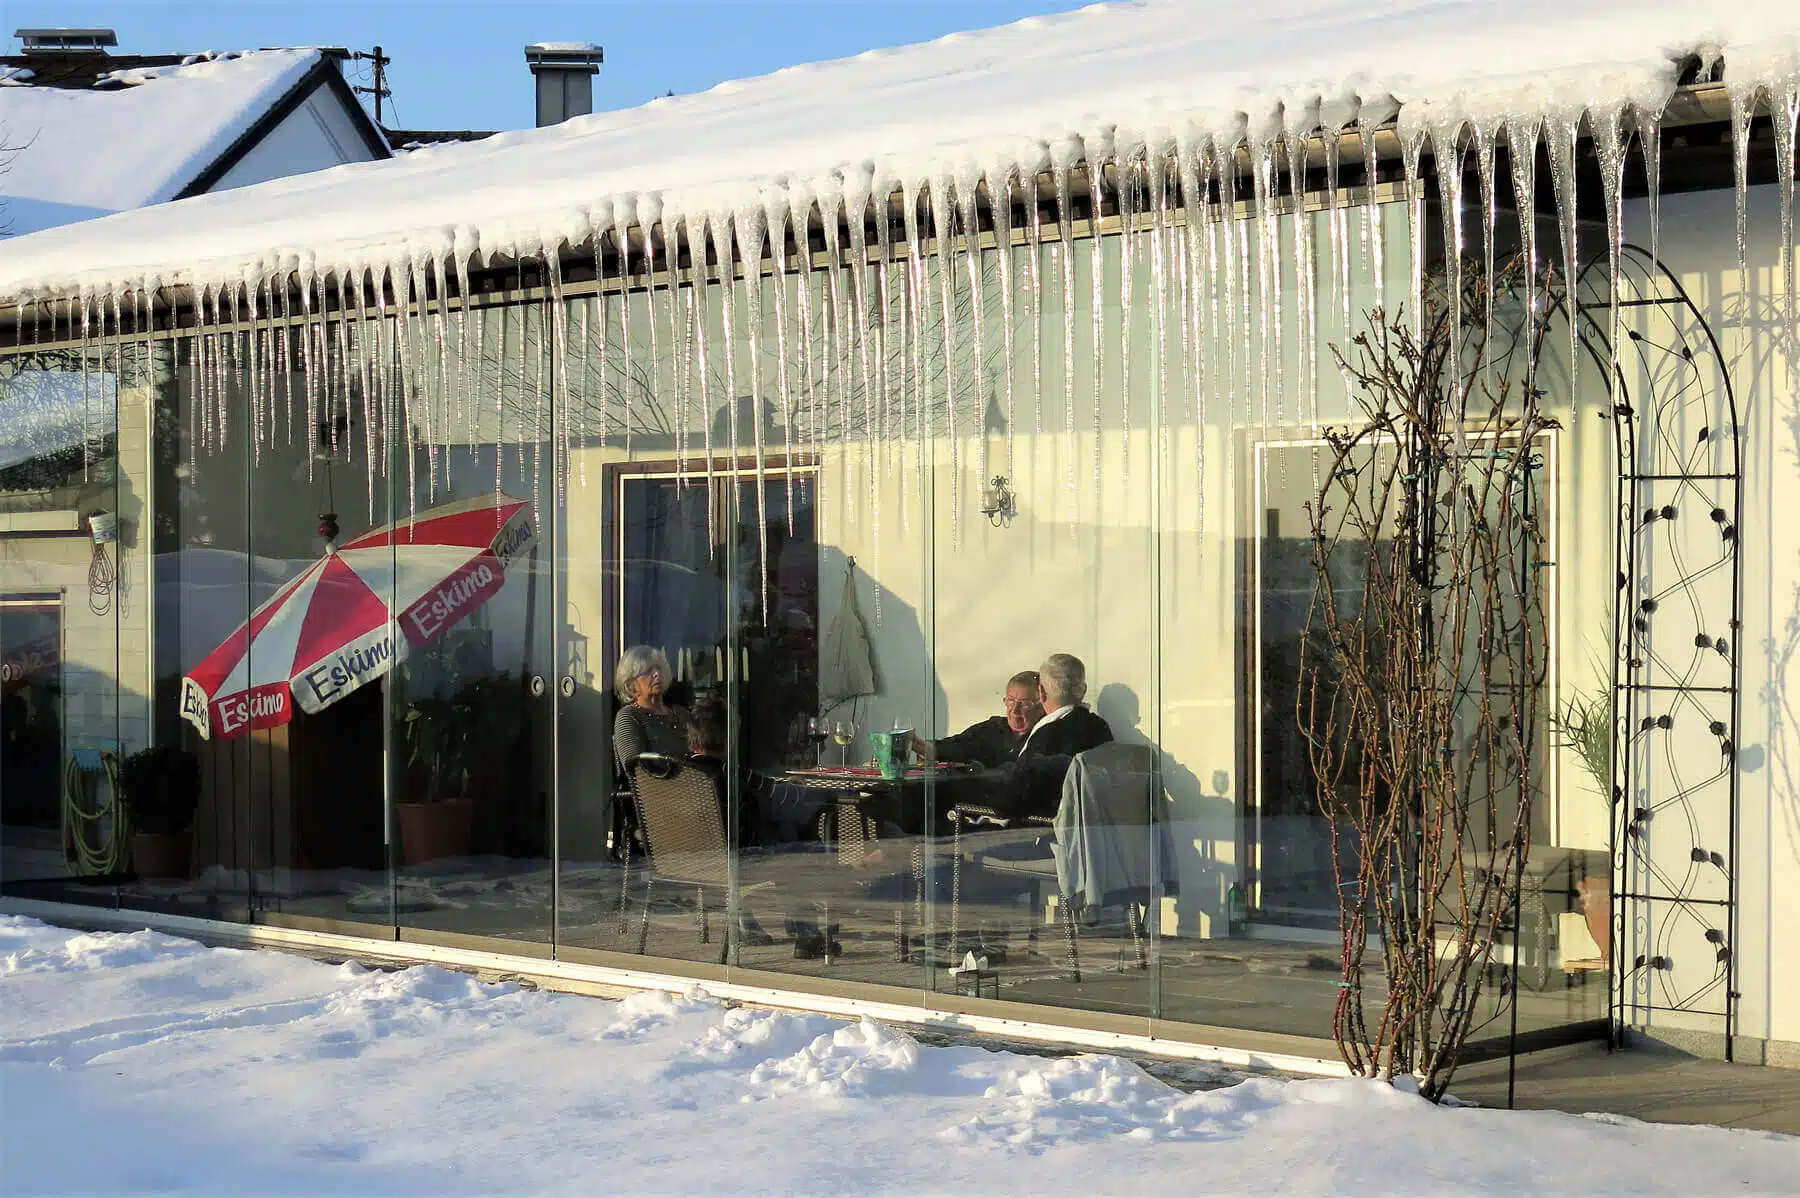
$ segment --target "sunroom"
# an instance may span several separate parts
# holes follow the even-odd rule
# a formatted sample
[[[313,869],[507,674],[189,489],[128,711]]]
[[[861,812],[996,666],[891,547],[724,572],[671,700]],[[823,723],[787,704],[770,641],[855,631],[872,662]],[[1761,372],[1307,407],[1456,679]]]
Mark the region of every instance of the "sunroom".
[[[1797,485],[1779,421],[1794,416],[1792,188],[1799,44],[1792,16],[1746,14],[1730,39],[1672,9],[1622,30],[1604,6],[1424,11],[1411,31],[1354,20],[1304,35],[1315,56],[1248,60],[1262,17],[1214,32],[1185,4],[1084,12],[771,76],[544,130],[197,199],[17,240],[2,262],[0,626],[8,708],[0,882],[10,903],[77,903],[407,946],[742,987],[743,991],[1319,1061],[1360,1040],[1346,1013],[1424,1004],[1491,1051],[1653,1028],[1719,1042],[1800,1040],[1778,988],[1736,975],[1747,955],[1793,969],[1767,916],[1800,880],[1788,850],[1746,832],[1793,771],[1778,644],[1796,543],[1766,517]],[[1044,771],[960,758],[951,733],[1020,711],[1016,736],[1067,707],[1091,709],[1111,737]],[[619,757],[613,730],[647,664],[716,769]],[[1427,974],[1395,968],[1396,927]]]

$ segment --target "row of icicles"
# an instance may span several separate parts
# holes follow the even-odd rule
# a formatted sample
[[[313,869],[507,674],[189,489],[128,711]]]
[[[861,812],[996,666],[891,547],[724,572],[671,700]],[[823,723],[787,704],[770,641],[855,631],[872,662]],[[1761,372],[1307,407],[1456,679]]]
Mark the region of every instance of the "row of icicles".
[[[541,296],[512,324],[466,308],[473,256],[419,257],[352,269],[271,271],[198,287],[178,368],[190,382],[189,470],[246,434],[259,461],[265,445],[323,428],[336,455],[346,428],[364,459],[372,522],[384,463],[403,451],[410,505],[427,506],[452,485],[452,439],[492,443],[494,490],[504,490],[506,446],[536,503],[548,445],[558,503],[572,473],[586,485],[584,447],[656,436],[679,477],[717,486],[721,469],[754,473],[766,611],[769,459],[805,462],[842,445],[848,499],[864,486],[877,562],[881,527],[878,480],[898,477],[903,528],[927,487],[928,441],[944,439],[958,493],[949,505],[953,544],[959,543],[962,503],[989,478],[998,438],[1007,477],[1016,478],[1016,410],[1029,404],[1034,464],[1043,438],[1047,360],[1060,359],[1063,509],[1073,528],[1080,504],[1076,411],[1091,409],[1093,494],[1100,493],[1100,430],[1110,406],[1130,430],[1132,325],[1143,280],[1156,366],[1147,384],[1157,430],[1186,415],[1207,428],[1209,392],[1226,402],[1230,424],[1317,426],[1322,311],[1349,338],[1353,261],[1373,280],[1375,307],[1386,309],[1383,232],[1376,212],[1377,124],[1365,114],[1340,127],[1321,126],[1316,106],[1294,126],[1261,140],[1148,148],[1114,140],[1099,175],[1119,223],[1118,318],[1107,328],[1101,206],[1077,187],[1093,164],[1071,152],[1038,169],[950,173],[900,186],[900,221],[879,217],[891,189],[860,186],[828,199],[770,189],[760,207],[677,218],[648,204],[606,206],[634,217],[587,235],[602,296],[595,303],[565,303],[563,238],[506,252],[534,265]],[[1528,263],[1546,260],[1535,240],[1539,152],[1551,171],[1561,262],[1577,260],[1577,144],[1585,120],[1603,180],[1609,263],[1616,281],[1631,144],[1647,182],[1650,252],[1659,250],[1660,113],[1623,105],[1487,123],[1401,116],[1382,132],[1397,140],[1408,220],[1411,319],[1420,320],[1425,275],[1427,158],[1436,160],[1448,296],[1457,305],[1465,250],[1478,243],[1492,275],[1495,230],[1508,181]],[[1800,77],[1731,91],[1740,269],[1746,269],[1749,124],[1760,108],[1774,119],[1789,330],[1795,321],[1793,183]],[[150,278],[106,295],[83,293],[65,335],[87,341],[143,319],[161,282]],[[1094,368],[1090,394],[1076,395],[1078,237],[1089,255],[1088,348],[1118,346],[1123,379],[1112,396]],[[1281,219],[1322,157],[1326,261],[1319,262],[1312,222]],[[1348,137],[1360,152],[1360,198],[1342,181]],[[1300,379],[1283,378],[1288,301]],[[773,303],[740,276],[739,263],[761,263]],[[1205,502],[1205,438],[1196,436],[1196,504]],[[791,532],[796,472],[778,468]],[[765,396],[764,354],[774,341],[774,396]],[[233,429],[233,405],[248,393],[248,430]],[[989,345],[992,293],[999,302],[999,347]],[[1060,311],[1060,339],[1044,334],[1052,302]],[[1465,170],[1472,158],[1479,193],[1465,197]],[[986,418],[994,404],[1004,413],[1001,437]],[[813,252],[808,227],[821,229],[824,254]],[[1511,165],[1509,181],[1495,168],[1502,146]],[[1021,335],[1029,341],[1029,369],[1016,354]]]

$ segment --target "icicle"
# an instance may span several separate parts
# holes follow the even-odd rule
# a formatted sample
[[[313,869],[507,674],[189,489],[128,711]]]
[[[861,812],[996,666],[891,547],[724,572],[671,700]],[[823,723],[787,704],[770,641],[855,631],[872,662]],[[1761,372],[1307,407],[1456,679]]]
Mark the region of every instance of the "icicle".
[[[788,302],[788,265],[786,211],[779,192],[772,190],[764,196],[764,218],[769,237],[773,270],[773,299],[775,316],[777,383],[779,406],[783,429],[784,473],[788,534],[794,535],[794,458],[792,436],[792,393],[789,356],[790,348]]]
[[[997,271],[1002,313],[1002,345],[1003,361],[1001,373],[1006,431],[1004,472],[1007,478],[1016,482],[1015,453],[1015,311],[1012,233],[1013,177],[1008,164],[998,163],[987,172],[987,181],[997,255]]]
[[[753,431],[761,609],[764,626],[769,619],[768,590],[767,489],[765,430],[762,370],[763,315],[761,265],[764,242],[764,217],[761,208],[747,207],[735,213],[735,230],[745,287],[745,320],[751,387],[750,400]]]
[[[1135,265],[1139,236],[1138,217],[1142,204],[1143,180],[1143,148],[1141,142],[1135,146],[1118,148],[1115,182],[1119,220],[1120,274],[1119,280],[1120,432],[1120,452],[1119,477],[1126,492],[1131,475],[1132,403],[1132,332],[1136,322]],[[1097,410],[1096,463],[1096,495],[1100,495],[1100,436]]]
[[[1646,202],[1649,230],[1650,253],[1653,263],[1660,263],[1661,124],[1663,115],[1660,110],[1639,108],[1636,113],[1639,148],[1643,158],[1647,185]]]
[[[927,505],[929,439],[926,417],[929,399],[925,361],[925,334],[932,302],[924,250],[924,235],[920,218],[923,183],[911,181],[903,185],[904,233],[908,248],[908,304],[910,351],[912,364],[911,405],[914,440],[914,492],[921,506],[922,516],[930,511]]]
[[[680,283],[681,226],[670,213],[665,212],[662,226],[668,344],[671,357],[672,425],[678,489],[685,487],[687,480],[687,396],[691,381],[689,374],[688,326],[686,308]],[[584,453],[582,479],[584,488],[586,483]]]
[[[1575,396],[1579,363],[1579,297],[1577,283],[1577,220],[1578,183],[1575,167],[1575,140],[1582,113],[1579,109],[1554,112],[1546,117],[1544,131],[1558,211],[1568,357],[1567,366],[1571,400]]]
[[[1063,370],[1065,433],[1065,461],[1067,465],[1067,486],[1070,503],[1070,527],[1073,532],[1078,514],[1078,484],[1075,469],[1076,437],[1074,371],[1075,357],[1075,329],[1072,191],[1069,159],[1057,152],[1065,147],[1060,143],[1053,148],[1052,165],[1057,204],[1058,246],[1061,268],[1061,302],[1063,310]]]
[[[1484,325],[1483,347],[1493,344],[1494,293],[1496,250],[1497,202],[1495,179],[1496,148],[1499,130],[1493,123],[1474,119],[1469,124],[1474,146],[1483,223],[1481,228],[1484,272],[1482,278]]]
[[[971,166],[956,179],[966,270],[970,288],[972,348],[971,381],[973,389],[969,403],[971,428],[976,437],[978,486],[985,486],[989,477],[989,441],[987,425],[988,395],[985,344],[985,253],[982,243],[979,219],[978,196],[979,177]]]
[[[849,307],[851,342],[854,348],[862,397],[862,488],[872,529],[877,516],[877,499],[875,403],[876,384],[870,340],[869,270],[866,227],[869,190],[866,176],[853,171],[846,176],[843,194],[844,220],[849,242],[851,291]],[[846,434],[846,451],[851,443]]]
[[[1026,206],[1027,227],[1026,283],[1031,300],[1029,308],[1031,340],[1032,424],[1032,484],[1035,489],[1039,472],[1043,427],[1043,344],[1042,325],[1044,314],[1044,301],[1042,216],[1039,201],[1037,172],[1033,171],[1020,180]]]
[[[1527,318],[1526,336],[1528,345],[1535,343],[1537,324],[1541,317],[1539,299],[1537,295],[1538,267],[1535,202],[1536,194],[1536,160],[1540,120],[1536,118],[1515,118],[1509,119],[1506,127],[1513,192],[1517,211],[1521,244],[1526,266],[1525,291]],[[1527,386],[1533,386],[1538,354],[1534,352],[1526,354]]]
[[[611,428],[611,373],[614,358],[610,353],[610,304],[606,291],[607,274],[604,267],[604,245],[609,234],[616,250],[618,239],[616,225],[596,223],[593,227],[592,240],[596,289],[593,303],[597,310],[598,359],[595,376],[599,402],[599,422],[598,445],[603,451],[607,446]],[[696,256],[696,272],[704,269],[704,248]]]
[[[1466,247],[1464,204],[1464,177],[1465,151],[1462,143],[1463,119],[1458,116],[1434,123],[1432,130],[1433,153],[1436,163],[1444,245],[1448,310],[1448,364],[1451,371],[1455,397],[1450,423],[1454,444],[1459,453],[1465,451],[1466,381],[1463,366],[1463,259]]]
[[[706,316],[708,279],[711,274],[709,245],[717,240],[717,231],[710,217],[701,217],[698,229],[689,224],[690,252],[693,265],[693,285],[690,289],[690,301],[694,307],[696,332],[694,338],[696,399],[702,428],[705,459],[709,546],[716,543],[716,498],[717,474],[715,466],[709,364],[707,350],[709,339]],[[720,253],[721,262],[728,261],[728,249]]]
[[[1424,326],[1423,316],[1425,232],[1424,219],[1424,189],[1420,174],[1421,157],[1428,132],[1424,126],[1409,124],[1407,111],[1403,110],[1400,125],[1396,131],[1400,137],[1402,149],[1402,162],[1407,192],[1411,285],[1409,303],[1414,341],[1422,343]]]
[[[737,231],[731,216],[725,216],[722,230],[719,221],[712,222],[712,233],[718,260],[717,268],[723,320],[720,350],[723,359],[728,445],[728,486],[736,487],[735,471],[742,448],[742,428],[736,368],[737,358],[737,323],[735,295],[738,260],[735,242]]]
[[[632,283],[630,267],[631,249],[630,214],[624,203],[615,206],[614,241],[618,272],[618,305],[620,342],[619,361],[621,376],[620,400],[622,421],[624,428],[624,452],[630,457],[637,424],[633,402],[638,388],[633,358],[630,321]],[[724,257],[729,262],[729,250]]]
[[[1257,249],[1260,372],[1258,384],[1260,423],[1265,430],[1271,425],[1272,403],[1281,404],[1282,374],[1282,325],[1280,243],[1275,194],[1275,145],[1272,139],[1261,139],[1253,145],[1253,191],[1258,242]]]
[[[457,429],[452,408],[453,388],[450,353],[450,315],[447,276],[442,258],[434,254],[425,259],[427,274],[422,286],[425,291],[421,298],[421,317],[427,320],[432,336],[430,348],[435,350],[435,384],[427,401],[433,414],[431,420],[439,435],[433,438],[434,451],[441,464],[444,489],[452,493],[450,439]],[[437,310],[428,316],[430,296],[435,290]],[[560,269],[556,278],[560,284]]]
[[[1287,130],[1285,146],[1289,180],[1296,288],[1297,362],[1301,377],[1296,404],[1296,421],[1302,424],[1316,424],[1318,322],[1317,283],[1313,249],[1312,222],[1307,210],[1306,170],[1307,166],[1306,139],[1319,124],[1316,109],[1308,108],[1302,118]]]
[[[1155,395],[1153,408],[1155,424],[1153,478],[1160,479],[1167,476],[1162,470],[1168,435],[1169,354],[1167,308],[1170,292],[1169,236],[1170,216],[1167,169],[1169,148],[1163,144],[1149,147],[1146,163],[1153,217],[1150,290],[1156,345]]]
[[[812,203],[810,192],[802,188],[793,188],[789,194],[789,217],[793,231],[799,260],[799,273],[795,283],[799,323],[799,334],[805,403],[805,408],[801,424],[803,449],[809,447],[816,463],[823,448],[820,434],[821,382],[813,357],[816,333],[812,294],[814,267],[810,238]],[[815,494],[815,512],[823,510]]]
[[[962,481],[961,476],[960,429],[957,421],[954,342],[955,336],[954,263],[954,208],[951,182],[948,176],[941,175],[933,181],[931,193],[931,211],[935,236],[934,241],[937,264],[943,347],[945,426],[950,455],[950,502],[953,550],[960,547]]]
[[[1730,96],[1736,217],[1736,245],[1741,287],[1747,295],[1750,288],[1748,261],[1748,156],[1751,127],[1761,86],[1754,81],[1732,87]]]
[[[563,511],[567,495],[567,478],[572,462],[569,410],[572,405],[568,375],[569,345],[567,317],[559,247],[547,242],[544,248],[548,272],[551,333],[550,343],[555,370],[553,414],[556,419],[556,442],[552,460],[556,510]]]
[[[1367,265],[1374,282],[1375,307],[1386,313],[1384,234],[1378,196],[1377,125],[1366,107],[1358,112],[1357,128],[1364,169],[1364,242]]]
[[[1089,219],[1090,309],[1092,356],[1092,476],[1088,479],[1097,509],[1102,497],[1102,458],[1104,420],[1103,413],[1104,390],[1102,365],[1105,344],[1104,243],[1102,232],[1103,196],[1107,163],[1096,141],[1087,142],[1087,173],[1090,197]],[[1121,393],[1125,394],[1128,388],[1121,386]]]
[[[875,226],[877,231],[876,281],[878,294],[876,368],[879,437],[873,442],[881,456],[884,476],[890,483],[895,475],[893,421],[894,405],[894,383],[890,348],[891,292],[893,249],[891,222],[891,203],[893,180],[879,177],[873,189]],[[876,565],[879,570],[881,545],[879,538],[883,505],[877,500],[871,487],[873,529],[876,537]],[[874,608],[877,625],[881,624],[881,588],[876,588]],[[900,511],[904,527],[909,523],[903,504]],[[905,384],[902,364],[901,388]]]
[[[454,359],[456,364],[455,405],[456,428],[462,430],[472,452],[479,439],[478,431],[473,426],[476,388],[479,377],[479,352],[470,345],[467,328],[471,297],[467,251],[459,244],[455,252],[454,264],[458,302],[455,315],[455,340]],[[473,351],[475,369],[472,373],[470,356]]]
[[[639,196],[636,214],[642,242],[645,281],[644,294],[645,322],[648,340],[649,362],[645,368],[642,389],[649,420],[659,423],[665,420],[660,382],[662,362],[657,314],[655,243],[653,234],[661,218],[661,205],[657,197]]]
[[[1207,426],[1206,375],[1207,336],[1213,326],[1207,321],[1201,298],[1202,285],[1216,298],[1212,270],[1202,262],[1202,235],[1209,249],[1214,243],[1214,224],[1210,212],[1209,194],[1216,168],[1212,141],[1206,138],[1199,146],[1179,148],[1180,186],[1184,209],[1184,261],[1182,267],[1183,311],[1183,341],[1188,347],[1188,382],[1195,426],[1195,505],[1197,529],[1204,533],[1205,447]]]
[[[1787,305],[1787,343],[1790,347],[1790,377],[1800,380],[1800,295],[1797,291],[1796,252],[1795,201],[1796,135],[1800,130],[1800,73],[1789,78],[1782,95],[1771,97],[1772,116],[1775,127],[1784,292]]]
[[[1613,405],[1618,403],[1620,345],[1620,268],[1623,232],[1623,176],[1627,147],[1623,126],[1624,111],[1622,106],[1607,111],[1590,112],[1590,122],[1597,150],[1603,187],[1607,228],[1608,280],[1609,315],[1608,340],[1611,347],[1611,367],[1608,371],[1608,382]]]
[[[848,337],[844,297],[841,282],[842,255],[838,204],[831,196],[821,195],[819,201],[820,219],[826,247],[825,287],[831,316],[828,331],[831,363],[825,374],[837,401],[837,440],[842,454],[848,454],[849,420],[849,396]]]
[[[1326,120],[1321,128],[1324,149],[1326,197],[1328,208],[1329,269],[1333,287],[1337,293],[1340,338],[1347,347],[1352,331],[1347,211],[1340,198],[1341,144],[1342,133],[1338,122]],[[1319,409],[1315,402],[1315,430]]]

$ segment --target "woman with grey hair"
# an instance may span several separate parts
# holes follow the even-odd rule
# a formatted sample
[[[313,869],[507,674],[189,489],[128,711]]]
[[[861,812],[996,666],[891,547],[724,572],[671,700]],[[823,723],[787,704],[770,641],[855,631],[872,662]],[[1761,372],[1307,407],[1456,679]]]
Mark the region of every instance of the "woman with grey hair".
[[[664,696],[672,676],[666,655],[654,646],[638,645],[627,649],[621,656],[614,670],[614,690],[621,703],[613,729],[613,746],[620,769],[627,769],[638,756],[648,751],[679,759],[687,754],[687,714],[684,709],[666,702]]]

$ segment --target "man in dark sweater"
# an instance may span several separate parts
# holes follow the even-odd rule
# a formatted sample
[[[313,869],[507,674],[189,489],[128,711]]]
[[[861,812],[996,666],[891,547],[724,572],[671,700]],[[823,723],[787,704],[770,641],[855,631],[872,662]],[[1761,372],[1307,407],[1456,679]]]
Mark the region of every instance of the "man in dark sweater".
[[[1114,740],[1109,724],[1083,703],[1087,689],[1084,664],[1071,654],[1052,654],[1039,669],[1039,694],[1045,715],[1030,729],[1014,762],[1005,768],[993,794],[995,808],[1010,820],[1030,816],[1053,817],[1061,798],[1063,781],[1074,755]]]
[[[1005,713],[985,719],[952,736],[936,741],[915,740],[915,749],[924,760],[975,764],[991,768],[1000,766],[1017,758],[1029,733],[1044,714],[1039,688],[1039,674],[1028,669],[1014,675],[1007,683],[1004,699]]]

